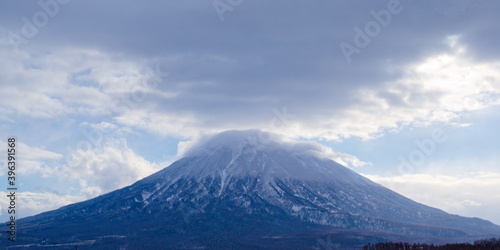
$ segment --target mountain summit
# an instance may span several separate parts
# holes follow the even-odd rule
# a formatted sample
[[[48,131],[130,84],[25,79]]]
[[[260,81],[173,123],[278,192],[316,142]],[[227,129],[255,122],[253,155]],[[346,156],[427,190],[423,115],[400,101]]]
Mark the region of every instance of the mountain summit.
[[[186,152],[183,157],[164,169],[129,186],[90,200],[70,205],[18,221],[19,229],[18,234],[20,244],[32,244],[37,246],[64,247],[73,244],[79,244],[79,248],[112,248],[118,245],[134,249],[183,248],[226,248],[230,249],[287,248],[357,248],[367,243],[389,240],[439,243],[471,240],[500,234],[500,227],[481,219],[456,216],[415,202],[377,184],[328,158],[324,149],[316,143],[290,141],[273,134],[256,130],[226,131],[202,140]]]

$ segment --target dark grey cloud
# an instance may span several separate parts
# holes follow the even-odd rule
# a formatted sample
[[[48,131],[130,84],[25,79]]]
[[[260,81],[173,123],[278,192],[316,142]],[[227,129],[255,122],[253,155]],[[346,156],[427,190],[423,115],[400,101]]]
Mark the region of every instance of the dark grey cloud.
[[[177,93],[176,98],[164,98],[159,95],[150,95],[140,108],[166,114],[191,114],[216,127],[231,121],[241,124],[263,124],[273,109],[286,106],[302,120],[316,123],[319,117],[334,117],[348,107],[363,101],[357,91],[368,88],[381,90],[379,96],[392,105],[401,106],[407,105],[400,97],[384,91],[387,82],[395,81],[405,74],[403,65],[411,65],[435,54],[452,51],[445,38],[457,34],[469,53],[478,61],[496,60],[498,33],[498,18],[494,10],[499,4],[493,1],[413,1],[407,0],[369,1],[256,1],[244,0],[232,10],[224,13],[224,21],[220,20],[211,0],[201,1],[188,0],[162,1],[73,1],[59,5],[59,9],[28,43],[20,45],[20,49],[34,53],[49,53],[60,48],[84,48],[97,50],[106,53],[117,60],[126,60],[147,64],[157,64],[171,74],[156,90]],[[43,9],[40,3],[59,3],[54,0],[45,1],[1,2],[0,25],[1,30],[22,34],[24,16],[30,20]],[[355,27],[365,30],[367,24],[376,20],[372,13],[386,12],[391,4],[397,6],[399,12],[391,15],[390,20],[359,53],[351,55],[352,62],[348,63],[339,46],[343,42],[355,45]]]

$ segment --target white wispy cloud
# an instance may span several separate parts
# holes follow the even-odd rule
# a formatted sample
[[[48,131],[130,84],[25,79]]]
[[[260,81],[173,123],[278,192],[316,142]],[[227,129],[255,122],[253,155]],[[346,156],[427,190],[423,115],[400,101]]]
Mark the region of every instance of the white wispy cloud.
[[[0,64],[6,65],[0,69],[0,78],[5,84],[1,93],[0,106],[9,114],[14,114],[27,117],[33,117],[50,118],[73,115],[110,115],[119,108],[120,101],[125,95],[130,94],[135,90],[134,86],[140,85],[143,80],[148,77],[142,65],[125,60],[121,61],[114,59],[109,55],[99,51],[76,48],[66,48],[56,49],[51,53],[39,55],[35,55],[28,53],[14,53],[3,46],[0,50]]]
[[[15,215],[19,218],[35,215],[43,212],[55,209],[73,203],[85,200],[85,196],[61,195],[52,193],[44,192],[20,192],[16,193],[18,208]],[[9,217],[8,210],[9,205],[7,199],[0,199],[0,221],[7,221]],[[1,197],[5,197],[10,193],[1,191],[0,192]]]
[[[21,142],[17,142],[16,162],[18,166],[16,172],[22,174],[40,174],[44,175],[45,171],[49,168],[46,161],[57,161],[63,158],[61,154],[47,150],[42,147],[38,147],[30,146],[26,144]],[[6,152],[6,148],[7,142],[0,140],[0,150]],[[5,174],[1,170],[0,175]],[[2,158],[2,161],[5,165],[5,161]]]
[[[321,86],[322,91],[301,95],[305,82],[298,80],[290,81],[286,91],[279,86],[271,87],[275,82],[267,82],[268,86],[261,92],[256,92],[251,84],[228,84],[226,79],[213,80],[203,79],[188,81],[167,73],[177,62],[165,57],[160,68],[147,68],[145,63],[137,63],[103,51],[72,47],[64,47],[47,54],[21,53],[17,55],[5,48],[0,48],[0,53],[7,56],[0,58],[0,64],[7,66],[0,69],[0,80],[7,83],[0,95],[0,109],[23,116],[48,118],[79,115],[86,116],[108,116],[121,125],[163,136],[170,135],[194,136],[201,130],[212,132],[228,129],[267,128],[276,116],[272,111],[282,107],[276,103],[288,104],[288,112],[294,114],[294,118],[280,128],[280,132],[292,136],[333,140],[355,137],[370,139],[405,126],[426,126],[436,122],[465,126],[471,125],[460,121],[461,112],[479,110],[500,104],[500,73],[496,70],[500,64],[496,61],[478,62],[468,54],[468,48],[459,35],[445,36],[441,42],[448,49],[404,64],[386,64],[380,70],[389,77],[374,80],[370,85],[355,85],[348,91],[342,82],[324,83],[324,79],[319,79],[311,86]],[[337,90],[346,94],[343,101],[332,98],[318,98],[326,93],[334,94]],[[189,56],[178,56],[178,61],[195,60]]]
[[[418,174],[413,174],[390,177],[386,177],[375,175],[364,175],[368,178],[418,202],[431,206],[439,208],[447,212],[464,216],[477,217],[490,220],[496,224],[500,224],[500,218],[498,215],[498,208],[500,205],[500,195],[497,190],[500,190],[500,173],[492,172],[476,172],[472,173],[454,176],[442,175]]]
[[[371,139],[406,126],[427,126],[434,123],[445,123],[457,126],[466,126],[471,125],[461,120],[463,112],[479,110],[500,104],[500,74],[495,69],[499,66],[500,62],[477,62],[468,56],[466,48],[456,36],[444,38],[443,44],[447,44],[453,39],[450,51],[432,55],[419,61],[400,66],[388,66],[387,70],[398,71],[402,77],[390,81],[377,83],[373,85],[354,89],[351,93],[351,100],[341,108],[333,106],[329,109],[324,106],[306,109],[292,109],[301,105],[310,106],[308,98],[294,100],[294,104],[287,109],[295,116],[285,126],[281,126],[280,132],[292,136],[302,136],[308,138],[320,138],[330,140],[341,140],[345,138],[356,137],[364,139]],[[276,118],[272,111],[277,108],[272,106],[273,100],[269,100],[267,110],[260,107],[231,100],[237,104],[233,108],[231,103],[214,95],[207,94],[211,101],[207,103],[207,97],[189,103],[190,108],[182,112],[174,109],[173,102],[183,104],[186,100],[179,99],[187,96],[171,96],[163,102],[149,103],[147,107],[123,113],[115,118],[120,123],[162,135],[181,133],[187,136],[192,136],[200,130],[215,132],[223,129],[268,128],[269,122]],[[220,114],[210,112],[210,117],[206,116],[206,106],[218,100],[227,105],[222,108]],[[275,98],[287,98],[288,93],[282,92]],[[259,118],[252,121],[251,117]],[[174,82],[169,84],[176,86]]]
[[[85,197],[89,198],[121,188],[149,175],[166,166],[164,166],[149,162],[142,157],[138,155],[128,147],[125,139],[119,139],[108,137],[101,143],[90,148],[75,150],[69,157],[71,160],[65,164],[52,169],[50,175],[54,177],[73,180],[79,183],[82,192]]]
[[[353,168],[372,165],[370,162],[366,162],[353,155],[345,153],[332,151],[334,150],[317,142],[309,141],[300,141],[293,138],[284,136],[280,134],[276,134],[268,131],[260,130],[247,130],[247,138],[240,138],[249,144],[263,146],[270,146],[267,142],[279,143],[273,146],[278,146],[288,150],[291,152],[300,154],[305,153],[310,153],[314,155],[332,160],[347,167]],[[215,134],[210,133],[206,134],[200,134],[190,140],[184,141],[180,141],[178,144],[178,158],[183,157],[187,154],[200,151],[203,152],[206,150],[205,146],[212,146],[212,144],[225,143],[222,139],[219,141],[212,141],[215,138],[220,138]],[[231,140],[231,137],[226,135],[226,137],[221,137],[227,140]],[[208,145],[207,141],[211,141]],[[238,148],[237,144],[234,148]],[[229,131],[225,133],[232,133]]]
[[[312,127],[311,129],[317,129],[317,135],[332,139],[347,138],[353,136],[368,139],[379,136],[386,130],[400,129],[404,126],[426,126],[436,122],[464,126],[470,125],[461,121],[461,112],[479,110],[500,104],[500,73],[496,69],[500,66],[500,62],[476,62],[467,55],[465,47],[459,47],[457,38],[454,38],[454,44],[452,52],[433,55],[421,61],[400,67],[396,67],[398,71],[403,73],[402,77],[393,81],[383,83],[381,86],[360,89],[354,96],[359,102],[345,109],[334,119],[327,120],[322,122],[322,127]]]
[[[62,185],[69,185],[73,183],[79,183],[81,190],[76,193],[81,193],[82,197],[90,198],[121,188],[149,175],[166,166],[166,163],[153,163],[146,160],[129,148],[125,139],[118,139],[114,133],[108,131],[107,134],[101,134],[100,141],[87,142],[90,147],[78,149],[74,151],[68,152],[68,155],[64,155],[47,150],[40,147],[34,147],[18,141],[17,159],[18,167],[15,172],[22,175],[38,175],[45,178],[51,178],[56,179],[63,183]],[[95,126],[107,128],[113,127],[112,125],[104,122]],[[6,150],[6,141],[0,141],[0,149]],[[4,171],[0,171],[0,175],[5,175]],[[6,164],[3,160],[1,164]]]

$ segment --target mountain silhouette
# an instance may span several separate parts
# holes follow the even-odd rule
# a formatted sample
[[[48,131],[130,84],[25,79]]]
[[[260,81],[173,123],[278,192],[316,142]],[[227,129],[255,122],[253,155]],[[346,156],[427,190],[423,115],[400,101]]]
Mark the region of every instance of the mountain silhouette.
[[[460,242],[500,235],[500,227],[483,219],[461,217],[415,202],[380,185],[329,159],[328,154],[321,146],[313,143],[287,140],[277,135],[257,130],[226,131],[204,139],[185,153],[183,157],[164,169],[129,186],[92,199],[26,218],[18,220],[18,239],[16,244],[46,249],[97,249],[215,249],[258,249],[262,248],[283,249],[343,249],[359,248],[365,244],[383,241],[401,241],[435,243]]]

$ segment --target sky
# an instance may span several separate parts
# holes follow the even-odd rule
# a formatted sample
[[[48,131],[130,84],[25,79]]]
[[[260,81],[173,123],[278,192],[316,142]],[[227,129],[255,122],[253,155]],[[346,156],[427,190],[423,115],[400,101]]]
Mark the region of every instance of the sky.
[[[500,149],[498,127],[500,120],[500,29],[498,12],[499,2],[491,0],[465,0],[421,1],[401,0],[373,1],[225,0],[117,1],[40,0],[36,1],[0,1],[0,151],[6,155],[0,158],[0,213],[0,220],[7,220],[7,139],[16,136],[18,164],[16,171],[19,204],[18,217],[27,216],[100,195],[128,185],[165,167],[180,157],[186,148],[203,135],[234,129],[260,129],[296,139],[317,142],[332,150],[332,159],[377,182],[419,202],[459,215],[484,218],[500,225],[500,163],[496,155]]]

